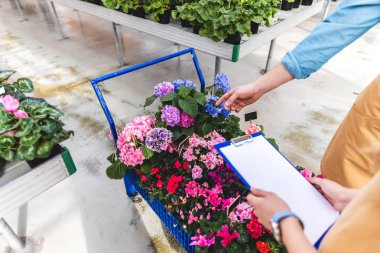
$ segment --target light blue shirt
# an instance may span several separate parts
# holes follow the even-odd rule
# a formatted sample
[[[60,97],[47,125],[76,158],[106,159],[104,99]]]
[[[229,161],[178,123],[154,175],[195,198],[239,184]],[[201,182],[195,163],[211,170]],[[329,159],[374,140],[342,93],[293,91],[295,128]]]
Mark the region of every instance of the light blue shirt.
[[[318,70],[331,58],[362,35],[374,26],[380,22],[380,0],[343,0],[336,10],[319,25],[301,42],[290,52],[287,53],[282,59],[283,64],[295,79],[300,79],[307,78],[310,74]]]

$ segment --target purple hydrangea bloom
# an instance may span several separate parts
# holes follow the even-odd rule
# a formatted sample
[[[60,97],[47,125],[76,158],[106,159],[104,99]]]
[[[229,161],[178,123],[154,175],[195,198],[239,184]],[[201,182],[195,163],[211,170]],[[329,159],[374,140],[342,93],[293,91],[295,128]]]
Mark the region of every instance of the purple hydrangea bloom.
[[[212,96],[207,99],[205,107],[205,111],[214,118],[218,116],[218,115],[221,111],[221,109],[216,107],[215,108],[215,104],[219,99],[219,97],[217,96]]]
[[[174,85],[169,82],[162,81],[164,82],[157,84],[154,88],[154,94],[157,98],[161,99],[162,97],[166,95],[174,92]]]
[[[229,80],[226,74],[224,73],[219,73],[221,74],[217,74],[214,80],[215,84],[217,88],[217,90],[221,90],[224,93],[226,93],[231,90],[231,85],[229,84]]]
[[[197,87],[196,85],[193,81],[189,80],[183,80],[179,79],[173,82],[175,92],[176,91],[178,91],[179,87],[184,86],[191,87],[195,89],[196,91]]]
[[[166,121],[168,125],[173,127],[177,125],[180,121],[180,110],[174,106],[171,105],[167,105],[162,109],[161,114],[162,112],[161,119],[162,121]]]
[[[164,128],[155,128],[151,130],[147,134],[146,138],[145,143],[148,148],[156,152],[161,152],[162,150],[166,150],[170,144],[171,144],[173,135],[170,131]]]

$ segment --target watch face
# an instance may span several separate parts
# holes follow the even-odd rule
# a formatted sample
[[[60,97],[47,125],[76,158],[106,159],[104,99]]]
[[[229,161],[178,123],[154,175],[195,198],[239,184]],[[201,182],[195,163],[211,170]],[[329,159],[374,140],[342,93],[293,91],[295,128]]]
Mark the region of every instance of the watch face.
[[[271,220],[271,224],[272,232],[273,235],[276,240],[276,241],[281,242],[280,228],[279,223],[275,222],[276,221]]]

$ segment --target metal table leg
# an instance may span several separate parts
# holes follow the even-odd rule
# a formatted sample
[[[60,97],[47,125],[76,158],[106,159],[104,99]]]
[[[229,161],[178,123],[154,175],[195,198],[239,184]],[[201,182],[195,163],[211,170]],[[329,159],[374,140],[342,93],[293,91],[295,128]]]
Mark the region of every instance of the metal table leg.
[[[15,0],[15,3],[17,7],[19,13],[22,18],[21,22],[25,21],[29,21],[28,20],[25,15],[21,8],[21,6],[19,2],[19,0]]]
[[[14,250],[22,250],[25,246],[25,242],[18,237],[17,235],[2,217],[0,220],[0,233],[5,239],[8,243],[10,247]]]
[[[215,73],[214,77],[215,76],[219,73],[220,73],[221,69],[221,59],[220,57],[216,57],[215,60]]]
[[[78,10],[74,10],[76,13],[77,11],[78,20],[79,20],[82,33],[83,37],[85,35],[84,28],[81,18],[80,13]]]
[[[330,7],[331,3],[331,0],[326,0],[326,4],[325,5],[323,14],[322,19],[323,20],[326,18],[329,12]]]
[[[272,57],[275,44],[276,40],[277,39],[273,39],[272,41],[271,39],[267,60],[265,69],[260,71],[261,74],[265,74],[267,72],[271,62]]]
[[[119,35],[117,29],[116,23],[112,22],[113,30],[114,34],[114,38],[116,47],[117,55],[119,63],[119,66],[124,66],[124,54],[122,50],[122,47],[120,41]]]
[[[51,3],[52,8],[54,15],[55,16],[58,28],[59,31],[61,36],[61,40],[63,40],[67,38],[68,37],[65,37],[60,21],[54,4],[51,0],[50,4]]]

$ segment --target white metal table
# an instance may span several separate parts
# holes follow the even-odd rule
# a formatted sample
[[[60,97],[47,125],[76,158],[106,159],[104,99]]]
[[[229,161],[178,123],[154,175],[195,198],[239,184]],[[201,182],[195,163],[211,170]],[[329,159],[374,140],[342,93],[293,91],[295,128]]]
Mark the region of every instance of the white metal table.
[[[118,56],[119,64],[124,66],[124,59],[122,47],[116,24],[122,25],[130,28],[156,36],[173,42],[180,45],[191,47],[216,57],[215,66],[215,72],[219,73],[221,59],[223,59],[235,62],[271,41],[270,51],[268,55],[267,67],[268,67],[274,46],[277,37],[314,15],[320,12],[323,8],[324,1],[319,1],[310,6],[300,6],[300,8],[289,11],[279,11],[276,15],[271,27],[260,26],[258,34],[255,34],[250,37],[243,37],[240,45],[233,45],[222,42],[215,42],[210,39],[202,37],[196,34],[192,33],[192,28],[184,28],[180,26],[179,22],[173,22],[165,25],[157,23],[147,19],[140,18],[93,4],[78,0],[50,0],[52,9],[57,21],[57,27],[62,39],[66,38],[64,33],[54,4],[59,4],[112,22],[113,26],[116,47]]]

